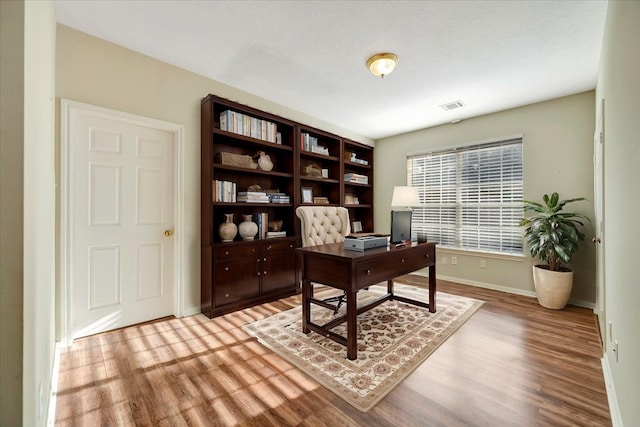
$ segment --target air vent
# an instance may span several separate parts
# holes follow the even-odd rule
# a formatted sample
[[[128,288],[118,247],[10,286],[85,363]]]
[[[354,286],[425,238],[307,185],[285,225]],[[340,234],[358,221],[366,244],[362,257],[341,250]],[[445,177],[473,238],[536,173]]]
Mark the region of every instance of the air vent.
[[[451,102],[438,106],[441,108],[446,111],[450,111],[464,106],[463,102],[459,100]]]

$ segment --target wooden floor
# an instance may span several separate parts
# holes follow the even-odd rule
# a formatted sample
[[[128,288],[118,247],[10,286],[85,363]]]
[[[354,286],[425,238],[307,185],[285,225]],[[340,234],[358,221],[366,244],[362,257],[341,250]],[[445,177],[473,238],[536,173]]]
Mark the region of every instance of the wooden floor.
[[[446,282],[438,281],[438,290],[485,300],[483,307],[416,370],[368,413],[361,413],[248,336],[240,327],[244,324],[299,304],[298,296],[213,319],[200,315],[179,319],[170,318],[81,339],[61,354],[55,425],[90,426],[232,426],[573,426],[610,426],[611,422],[600,361],[601,353],[595,317],[591,310],[571,306],[562,311],[547,310],[539,306],[535,299]],[[412,276],[417,281],[425,284],[425,279]]]

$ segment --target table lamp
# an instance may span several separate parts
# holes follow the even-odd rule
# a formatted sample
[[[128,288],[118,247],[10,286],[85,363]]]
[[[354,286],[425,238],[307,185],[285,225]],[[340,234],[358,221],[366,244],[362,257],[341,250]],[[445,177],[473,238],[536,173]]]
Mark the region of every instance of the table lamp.
[[[403,211],[391,211],[391,243],[399,243],[411,239],[411,226],[412,214],[411,207],[419,206],[419,197],[417,187],[401,186],[394,187],[391,205],[392,207],[403,207],[408,209]]]

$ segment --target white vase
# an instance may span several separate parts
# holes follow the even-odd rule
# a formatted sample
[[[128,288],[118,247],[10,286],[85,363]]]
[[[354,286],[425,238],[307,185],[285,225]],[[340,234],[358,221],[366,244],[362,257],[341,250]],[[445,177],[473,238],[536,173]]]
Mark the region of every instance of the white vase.
[[[262,151],[258,151],[258,165],[261,170],[267,171],[271,171],[273,168],[273,163],[269,155]]]
[[[239,233],[243,240],[249,241],[254,239],[258,231],[258,227],[256,223],[251,220],[253,216],[249,215],[243,215],[244,221],[239,224]]]
[[[222,242],[232,242],[236,235],[238,231],[237,226],[233,222],[233,214],[225,214],[226,219],[224,223],[220,224],[218,231]]]

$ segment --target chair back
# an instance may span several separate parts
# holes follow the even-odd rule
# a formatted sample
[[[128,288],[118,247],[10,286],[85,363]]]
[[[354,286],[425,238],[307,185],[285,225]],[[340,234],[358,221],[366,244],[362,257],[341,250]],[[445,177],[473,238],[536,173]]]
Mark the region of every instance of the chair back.
[[[301,206],[296,209],[296,215],[301,219],[301,234],[303,247],[313,246],[332,243],[343,242],[345,237],[350,234],[350,226],[348,210],[344,207],[326,206]]]

